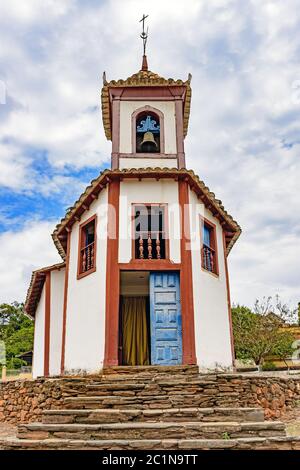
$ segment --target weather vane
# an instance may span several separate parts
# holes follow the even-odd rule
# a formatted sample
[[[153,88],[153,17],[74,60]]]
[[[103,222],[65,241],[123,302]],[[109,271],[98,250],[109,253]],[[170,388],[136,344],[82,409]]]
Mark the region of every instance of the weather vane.
[[[143,14],[143,18],[139,21],[142,22],[142,32],[140,36],[143,41],[143,54],[146,55],[146,47],[148,36],[148,26],[146,32],[145,30],[145,23],[146,17],[147,19],[149,15],[147,15]]]

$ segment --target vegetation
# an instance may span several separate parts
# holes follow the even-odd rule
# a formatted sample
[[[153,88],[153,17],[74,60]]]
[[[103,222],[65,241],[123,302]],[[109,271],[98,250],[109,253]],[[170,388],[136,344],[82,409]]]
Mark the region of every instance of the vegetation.
[[[5,346],[6,354],[6,365],[8,369],[16,369],[27,363],[16,356],[20,354],[32,350],[33,346],[34,325],[32,320],[24,314],[24,305],[19,303],[15,302],[11,304],[6,304],[4,303],[0,305],[0,341],[2,341]]]
[[[264,371],[272,371],[276,370],[276,364],[273,364],[275,363],[271,361],[268,361],[264,362],[261,368]]]
[[[243,360],[252,359],[257,366],[261,366],[267,356],[276,356],[286,362],[287,357],[291,356],[293,352],[293,343],[295,339],[293,335],[289,330],[285,329],[286,325],[294,323],[297,319],[297,309],[291,310],[287,305],[282,303],[277,295],[274,302],[272,297],[264,298],[261,301],[257,300],[252,311],[248,307],[237,305],[232,308],[233,333],[235,345],[236,357]]]

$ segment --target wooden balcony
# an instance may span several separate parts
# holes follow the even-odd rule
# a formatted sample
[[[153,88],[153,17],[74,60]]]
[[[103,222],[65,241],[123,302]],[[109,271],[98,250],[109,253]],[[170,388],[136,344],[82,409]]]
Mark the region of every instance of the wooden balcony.
[[[80,257],[81,261],[81,273],[84,273],[94,268],[95,264],[95,242],[93,242],[81,249]]]
[[[159,260],[167,258],[166,250],[166,246],[165,233],[161,231],[137,231],[134,242],[135,259],[144,260],[150,260],[155,259]]]
[[[211,248],[206,245],[204,245],[202,249],[202,267],[206,270],[213,273],[216,273],[216,263],[215,256],[216,258],[215,250]]]

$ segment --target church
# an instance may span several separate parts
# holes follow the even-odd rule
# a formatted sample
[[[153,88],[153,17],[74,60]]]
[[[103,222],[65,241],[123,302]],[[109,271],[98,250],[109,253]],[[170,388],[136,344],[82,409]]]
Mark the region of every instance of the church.
[[[105,367],[130,366],[198,365],[200,370],[232,370],[234,363],[234,351],[231,320],[230,293],[227,258],[241,231],[239,225],[227,212],[219,199],[192,170],[187,169],[184,142],[188,132],[191,101],[191,75],[187,80],[164,78],[148,69],[147,57],[144,50],[141,70],[126,79],[108,81],[104,73],[101,97],[103,125],[106,137],[112,143],[111,166],[94,179],[54,229],[52,237],[62,261],[58,264],[33,271],[24,309],[35,321],[33,377],[97,373]]]

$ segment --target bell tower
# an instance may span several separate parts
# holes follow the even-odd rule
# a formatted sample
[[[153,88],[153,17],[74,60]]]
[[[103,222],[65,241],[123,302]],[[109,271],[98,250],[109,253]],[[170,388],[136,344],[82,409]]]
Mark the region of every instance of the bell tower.
[[[146,53],[146,45],[149,31],[144,29],[145,14],[142,19],[143,29],[141,36],[143,40],[143,51],[142,66],[140,70],[125,80],[120,79],[107,81],[105,72],[103,76],[103,85],[101,97],[102,105],[102,115],[104,128],[107,139],[112,141],[111,169],[143,168],[152,167],[185,168],[184,138],[187,134],[191,100],[190,73],[186,81],[171,79],[166,79],[149,70]]]

